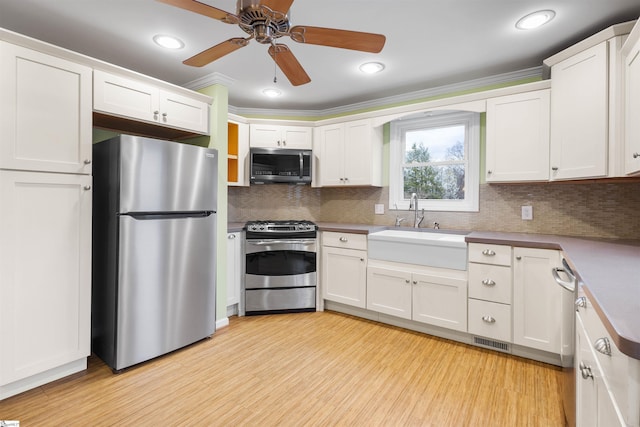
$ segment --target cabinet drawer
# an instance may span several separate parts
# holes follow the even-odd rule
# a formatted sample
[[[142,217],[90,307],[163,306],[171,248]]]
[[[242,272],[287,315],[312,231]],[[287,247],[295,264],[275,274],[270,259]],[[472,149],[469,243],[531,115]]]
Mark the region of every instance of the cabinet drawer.
[[[592,305],[589,301],[586,308],[579,308],[579,314],[586,329],[588,341],[593,353],[596,357],[601,368],[604,380],[611,391],[617,404],[626,417],[628,414],[628,382],[630,381],[629,362],[629,358],[624,354],[619,351],[606,329]],[[607,349],[610,350],[610,355],[605,354]]]
[[[327,246],[361,250],[367,250],[367,236],[363,234],[344,233],[332,232],[322,232],[322,245]]]
[[[510,267],[485,264],[469,263],[468,271],[469,275],[469,297],[478,299],[506,304],[511,304],[512,296],[512,276]]]
[[[468,299],[468,327],[469,333],[506,342],[511,342],[511,306],[503,304],[472,299]]]
[[[470,243],[468,246],[468,251],[469,261],[487,264],[510,266],[511,264],[511,246],[477,243]]]

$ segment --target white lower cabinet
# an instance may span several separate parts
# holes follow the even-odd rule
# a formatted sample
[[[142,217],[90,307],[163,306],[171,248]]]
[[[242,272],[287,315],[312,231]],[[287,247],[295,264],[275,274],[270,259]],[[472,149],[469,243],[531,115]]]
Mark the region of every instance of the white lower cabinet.
[[[563,320],[562,304],[564,292],[551,276],[551,269],[561,264],[560,252],[555,250],[515,247],[513,251],[513,343],[520,345],[557,354],[561,352],[561,336]]]
[[[242,273],[242,243],[241,232],[227,233],[227,308],[228,314],[237,314],[238,307],[237,306],[240,302],[241,281]]]
[[[0,335],[3,339],[0,354],[0,399],[10,396],[78,371],[86,367],[86,357],[90,355],[91,259],[91,176],[81,175],[0,170],[0,297]]]
[[[366,301],[367,239],[366,235],[348,233],[322,232],[321,236],[322,242],[321,254],[322,260],[321,284],[323,298],[328,300],[365,309]]]
[[[465,271],[428,267],[374,260],[370,260],[367,270],[367,309],[374,311],[445,328],[461,331],[467,331],[467,279]]]
[[[468,304],[468,315],[469,319],[468,330],[470,333],[497,340],[507,342],[511,341],[512,326],[511,317],[511,305],[487,301],[473,299],[469,299]]]

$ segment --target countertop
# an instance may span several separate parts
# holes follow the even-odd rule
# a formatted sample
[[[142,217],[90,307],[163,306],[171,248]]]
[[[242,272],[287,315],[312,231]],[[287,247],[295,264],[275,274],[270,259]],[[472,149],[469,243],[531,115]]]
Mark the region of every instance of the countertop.
[[[619,350],[632,358],[640,359],[640,241],[630,241],[582,238],[564,236],[520,233],[484,232],[471,232],[465,236],[468,243],[484,243],[536,248],[561,250],[571,267],[578,276],[580,283]],[[317,222],[320,231],[366,234],[396,227],[346,223]],[[241,231],[245,223],[229,223],[228,232]],[[434,230],[419,229],[426,232]],[[437,230],[442,233],[448,230]]]

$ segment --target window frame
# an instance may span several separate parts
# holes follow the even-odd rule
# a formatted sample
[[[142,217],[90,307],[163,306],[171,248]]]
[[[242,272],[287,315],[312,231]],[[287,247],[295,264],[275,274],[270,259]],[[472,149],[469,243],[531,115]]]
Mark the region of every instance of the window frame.
[[[445,111],[423,113],[418,117],[413,117],[395,120],[390,123],[390,156],[389,179],[389,210],[409,210],[409,199],[404,199],[403,178],[402,172],[405,148],[405,132],[429,128],[444,127],[463,124],[465,128],[465,200],[419,199],[419,208],[432,211],[473,212],[479,212],[480,156],[480,113],[475,112]]]

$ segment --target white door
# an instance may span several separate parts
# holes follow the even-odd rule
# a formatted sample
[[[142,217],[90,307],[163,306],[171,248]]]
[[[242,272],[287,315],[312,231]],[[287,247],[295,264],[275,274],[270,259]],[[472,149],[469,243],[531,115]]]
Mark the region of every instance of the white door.
[[[346,185],[370,185],[373,165],[372,150],[372,132],[371,123],[368,119],[363,121],[349,122],[345,124],[344,137],[344,181]]]
[[[286,126],[282,128],[282,133],[281,137],[284,148],[297,149],[312,149],[312,131],[310,127],[290,126]]]
[[[467,332],[467,280],[460,278],[437,277],[414,273],[412,278],[413,292],[413,301],[412,320],[460,331]]]
[[[626,57],[625,62],[626,69],[625,72],[626,79],[625,102],[625,173],[630,174],[634,174],[640,172],[640,38]]]
[[[274,125],[250,124],[249,141],[251,147],[274,148],[282,148],[281,131],[281,127]]]
[[[322,256],[322,277],[323,295],[325,299],[361,308],[365,308],[366,304],[366,268],[367,262],[366,255],[366,251],[329,247],[324,246]]]
[[[92,146],[91,68],[85,66],[0,41],[0,168],[87,174],[91,174]]]
[[[344,179],[345,175],[344,164],[345,153],[344,144],[344,127],[341,125],[332,125],[323,127],[319,130],[320,140],[320,155],[319,159],[320,173],[320,186],[331,186],[344,185]]]
[[[98,70],[94,70],[94,88],[93,107],[95,110],[123,117],[151,122],[160,122],[159,90],[154,86],[108,73]]]
[[[568,179],[607,176],[608,154],[608,48],[605,41],[553,66],[552,71],[551,110],[551,138],[550,153],[551,179]]]
[[[209,133],[209,106],[207,103],[174,93],[165,91],[160,91],[159,101],[160,119],[160,123],[167,126],[175,127],[205,134]]]
[[[552,277],[551,270],[561,264],[560,253],[554,250],[537,249],[514,247],[513,278],[513,343],[557,354],[561,354],[562,309],[563,290]]]
[[[545,181],[549,179],[549,126],[550,114],[549,110],[550,96],[549,90],[543,90],[489,99],[487,101],[486,126],[486,178],[488,182],[533,181]]]
[[[88,356],[90,352],[91,260],[91,176],[0,170],[0,299],[2,306],[0,313],[0,335],[3,339],[0,354],[0,385],[22,379]]]
[[[376,267],[368,267],[367,272],[367,309],[378,312],[387,314],[406,319],[411,319],[412,309],[412,292],[411,273],[402,271]]]

